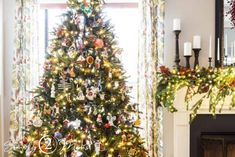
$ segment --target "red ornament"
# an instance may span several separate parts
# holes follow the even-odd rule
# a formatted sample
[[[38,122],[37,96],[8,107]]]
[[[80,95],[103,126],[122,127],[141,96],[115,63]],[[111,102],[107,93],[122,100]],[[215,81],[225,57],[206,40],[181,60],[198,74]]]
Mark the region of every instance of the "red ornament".
[[[97,48],[103,48],[104,47],[104,43],[102,39],[96,39],[94,43],[94,46]]]
[[[26,145],[28,142],[27,138],[25,136],[20,142],[21,145]]]
[[[106,123],[104,126],[104,128],[109,129],[111,127],[109,123]]]

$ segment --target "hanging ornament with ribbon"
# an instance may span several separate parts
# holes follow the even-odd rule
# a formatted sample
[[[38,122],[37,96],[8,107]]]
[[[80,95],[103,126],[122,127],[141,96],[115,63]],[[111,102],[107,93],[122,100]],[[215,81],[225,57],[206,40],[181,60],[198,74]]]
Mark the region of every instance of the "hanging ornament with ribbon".
[[[81,5],[81,9],[83,12],[84,13],[89,17],[92,13],[92,9],[93,9],[91,5],[90,6],[90,1],[86,0],[83,1],[85,2]]]
[[[55,98],[55,86],[53,82],[51,90],[51,98]]]
[[[99,155],[100,153],[100,142],[98,140],[95,144],[95,149],[96,155]]]

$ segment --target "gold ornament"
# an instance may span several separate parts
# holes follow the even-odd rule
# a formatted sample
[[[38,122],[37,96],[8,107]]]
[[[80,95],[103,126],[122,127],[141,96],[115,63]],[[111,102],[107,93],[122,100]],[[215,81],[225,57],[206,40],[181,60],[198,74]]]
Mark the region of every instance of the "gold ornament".
[[[70,77],[75,77],[76,75],[74,69],[75,68],[72,68],[69,73]]]
[[[92,56],[88,56],[86,60],[89,65],[93,64],[94,62],[94,58]]]

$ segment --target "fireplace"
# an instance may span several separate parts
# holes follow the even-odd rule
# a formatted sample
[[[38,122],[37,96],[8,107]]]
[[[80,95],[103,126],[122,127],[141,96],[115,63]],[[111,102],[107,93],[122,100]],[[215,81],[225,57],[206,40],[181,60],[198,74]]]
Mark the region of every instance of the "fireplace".
[[[209,115],[202,114],[197,116],[190,126],[190,157],[235,157],[235,124],[234,126],[235,119],[235,115],[230,114],[218,115],[215,118],[210,115]]]

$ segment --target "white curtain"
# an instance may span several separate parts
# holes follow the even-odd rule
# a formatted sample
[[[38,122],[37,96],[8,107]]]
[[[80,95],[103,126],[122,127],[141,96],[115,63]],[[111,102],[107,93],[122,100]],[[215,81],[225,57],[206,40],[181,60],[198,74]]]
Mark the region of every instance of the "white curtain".
[[[38,62],[39,58],[38,45],[38,21],[37,23],[38,5],[37,0],[16,0],[15,23],[15,49],[13,61],[13,67],[12,71],[13,75],[12,84],[12,98],[10,118],[10,137],[13,142],[20,140],[24,134],[24,129],[31,114],[30,104],[30,100],[32,96],[30,93],[39,81],[39,72],[38,72],[40,68]]]
[[[140,105],[141,109],[139,110],[143,111],[142,118],[144,122],[142,127],[144,128],[143,135],[146,141],[146,146],[149,152],[151,157],[161,157],[163,156],[162,129],[162,108],[157,106],[156,101],[156,97],[157,79],[156,74],[157,68],[163,57],[163,47],[164,43],[163,41],[164,29],[163,31],[164,26],[163,22],[164,18],[164,0],[140,0],[141,18],[141,24],[139,42],[140,43],[139,47],[138,80],[138,101]]]

